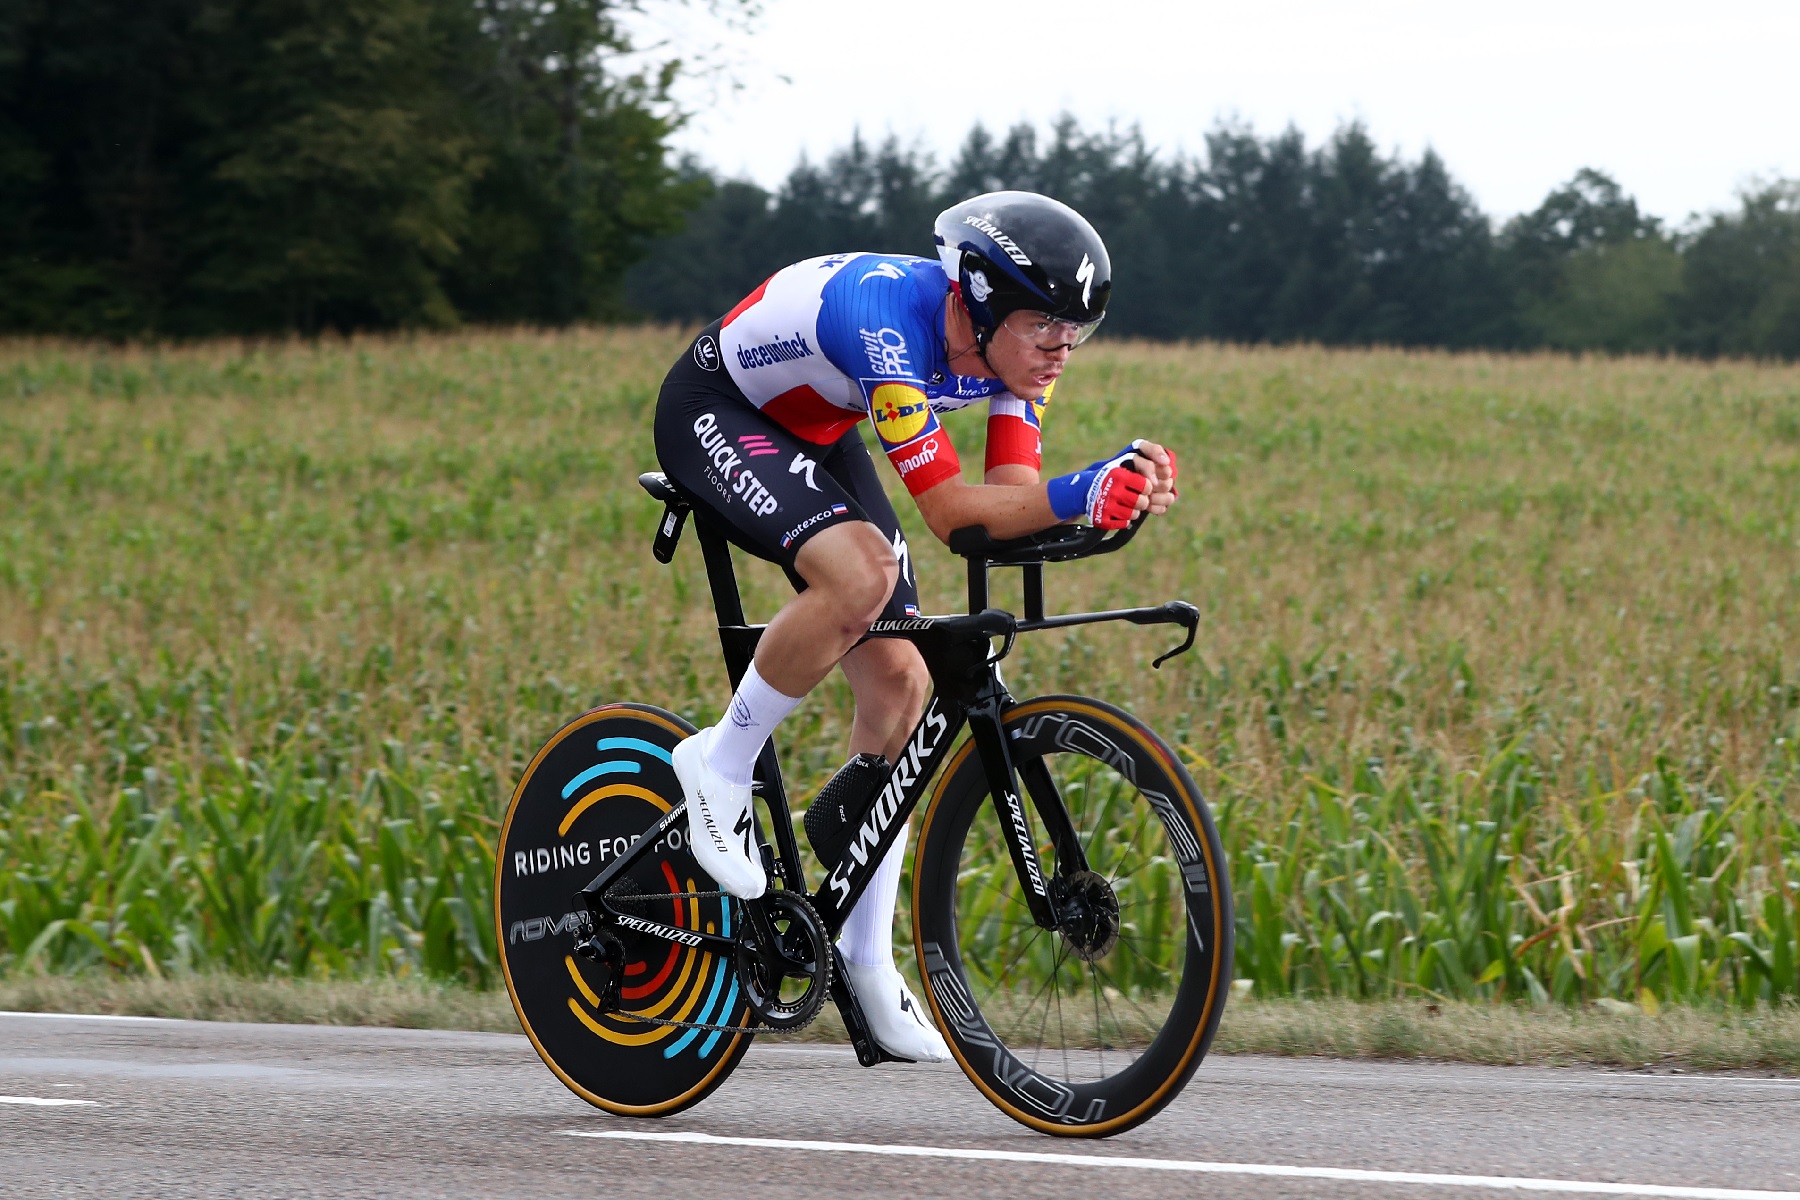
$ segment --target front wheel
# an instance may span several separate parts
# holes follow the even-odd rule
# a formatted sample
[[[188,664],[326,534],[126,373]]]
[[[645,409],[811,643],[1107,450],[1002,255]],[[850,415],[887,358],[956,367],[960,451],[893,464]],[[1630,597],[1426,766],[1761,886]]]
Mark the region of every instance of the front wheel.
[[[1209,1047],[1229,992],[1233,921],[1222,847],[1198,788],[1167,745],[1134,717],[1096,700],[1054,695],[1018,704],[1003,719],[1008,745],[1035,815],[1031,830],[1059,913],[1058,929],[1042,928],[1030,911],[972,738],[953,757],[925,815],[915,867],[914,920],[916,947],[929,1002],[963,1070],[1002,1112],[1042,1132],[1067,1136],[1106,1136],[1127,1130],[1156,1114],[1180,1092]],[[1042,813],[1065,809],[1084,865],[1068,847],[1059,854]]]

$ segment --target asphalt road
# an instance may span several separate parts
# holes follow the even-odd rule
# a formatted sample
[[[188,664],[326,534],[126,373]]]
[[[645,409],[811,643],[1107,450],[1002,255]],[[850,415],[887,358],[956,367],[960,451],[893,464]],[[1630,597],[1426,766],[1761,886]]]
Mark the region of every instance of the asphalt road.
[[[1100,1143],[1035,1135],[992,1109],[954,1067],[858,1067],[848,1048],[756,1045],[723,1088],[695,1110],[657,1122],[612,1118],[567,1093],[520,1036],[0,1014],[0,1193],[9,1196],[227,1196],[688,1197],[981,1196],[1480,1197],[1518,1186],[1541,1193],[1725,1197],[1751,1190],[1800,1198],[1800,1080],[1241,1058],[1211,1058],[1176,1103],[1145,1127]]]

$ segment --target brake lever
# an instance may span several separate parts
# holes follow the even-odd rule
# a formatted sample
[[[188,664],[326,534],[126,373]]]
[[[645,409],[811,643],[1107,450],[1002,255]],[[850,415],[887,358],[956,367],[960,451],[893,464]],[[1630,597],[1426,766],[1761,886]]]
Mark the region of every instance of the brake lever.
[[[1182,644],[1153,660],[1153,669],[1159,669],[1167,661],[1192,649],[1196,639],[1199,614],[1197,608],[1189,603],[1181,601],[1172,601],[1163,607],[1173,614],[1176,622],[1185,628],[1187,636]]]

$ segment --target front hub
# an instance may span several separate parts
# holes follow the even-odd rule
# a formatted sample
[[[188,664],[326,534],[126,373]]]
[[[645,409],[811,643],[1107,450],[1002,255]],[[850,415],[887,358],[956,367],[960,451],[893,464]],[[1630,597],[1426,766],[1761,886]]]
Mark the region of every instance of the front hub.
[[[1117,943],[1121,924],[1118,898],[1112,884],[1097,872],[1086,870],[1056,879],[1054,889],[1058,919],[1057,929],[1074,955],[1084,961],[1093,962],[1104,958]]]

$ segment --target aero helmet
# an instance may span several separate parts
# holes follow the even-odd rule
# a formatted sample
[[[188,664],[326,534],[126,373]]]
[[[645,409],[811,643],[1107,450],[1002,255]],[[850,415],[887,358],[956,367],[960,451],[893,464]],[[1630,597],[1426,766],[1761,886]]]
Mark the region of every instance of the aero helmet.
[[[1103,317],[1112,286],[1109,256],[1099,235],[1085,218],[1057,200],[1032,192],[1005,191],[979,195],[943,211],[935,222],[935,241],[948,277],[960,284],[961,296],[976,329],[978,343],[983,349],[1000,323],[1015,310],[1040,311],[1059,321],[1087,327],[1082,339]]]

